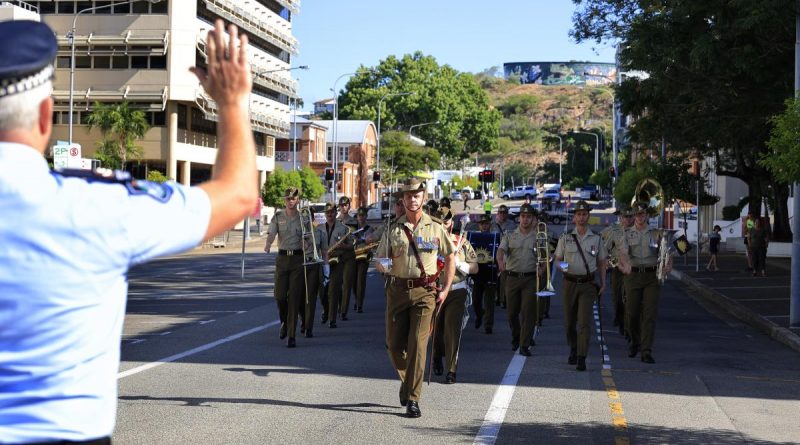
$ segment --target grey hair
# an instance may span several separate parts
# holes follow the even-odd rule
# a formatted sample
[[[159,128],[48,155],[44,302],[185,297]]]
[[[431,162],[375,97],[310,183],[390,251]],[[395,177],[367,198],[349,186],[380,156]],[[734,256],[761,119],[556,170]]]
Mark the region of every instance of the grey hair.
[[[49,97],[53,91],[52,81],[48,81],[43,84],[24,92],[14,94],[0,98],[0,131],[5,131],[19,129],[30,129],[36,124],[39,118],[39,107],[42,101]]]

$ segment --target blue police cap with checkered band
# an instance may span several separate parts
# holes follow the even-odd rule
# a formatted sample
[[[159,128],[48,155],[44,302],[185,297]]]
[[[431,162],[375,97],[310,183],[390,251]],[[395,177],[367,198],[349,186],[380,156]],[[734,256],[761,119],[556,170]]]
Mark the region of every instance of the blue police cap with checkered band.
[[[0,50],[0,98],[30,90],[43,84],[52,78],[55,72],[53,64],[57,51],[57,42],[54,33],[50,27],[43,23],[27,20],[0,22]]]

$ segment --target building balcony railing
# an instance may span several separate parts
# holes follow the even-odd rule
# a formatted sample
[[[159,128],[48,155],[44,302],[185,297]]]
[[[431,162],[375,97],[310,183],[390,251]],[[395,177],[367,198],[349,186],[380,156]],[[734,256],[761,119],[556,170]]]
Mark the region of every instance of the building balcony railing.
[[[293,162],[294,160],[294,153],[291,151],[275,151],[275,161],[278,162]],[[298,156],[298,159],[300,159],[300,156]]]
[[[276,0],[276,2],[290,10],[293,14],[295,14],[299,13],[301,1],[299,0]]]
[[[245,31],[257,36],[292,54],[298,54],[298,42],[293,36],[278,28],[267,24],[259,17],[227,0],[205,0],[206,6],[209,10],[237,25]]]
[[[266,114],[258,110],[254,110],[251,103],[249,113],[253,130],[259,131],[277,138],[288,138],[290,129],[290,125],[288,120],[282,120]],[[216,103],[208,96],[199,90],[196,95],[196,103],[203,112],[206,118],[211,121],[218,122],[218,115]]]
[[[115,102],[130,101],[138,104],[150,102],[149,106],[146,110],[153,111],[165,111],[168,95],[168,88],[166,86],[159,90],[135,90],[127,85],[123,91],[115,90],[108,91],[102,90],[96,90],[91,88],[81,91],[74,91],[73,97],[75,101],[79,101],[89,103],[96,101],[101,102]],[[53,97],[57,102],[68,102],[70,94],[68,90],[54,90]]]
[[[137,52],[137,47],[154,47],[159,50],[154,52],[152,48],[147,48],[147,53],[155,53],[161,55],[166,55],[169,43],[169,32],[165,31],[163,35],[151,36],[146,36],[134,35],[133,31],[128,30],[125,35],[95,35],[93,32],[88,35],[75,35],[75,42],[76,50],[80,48],[88,48],[88,52],[97,55],[125,54]],[[59,48],[70,48],[71,44],[70,37],[60,35],[56,38]],[[112,50],[105,49],[105,47],[125,47]]]

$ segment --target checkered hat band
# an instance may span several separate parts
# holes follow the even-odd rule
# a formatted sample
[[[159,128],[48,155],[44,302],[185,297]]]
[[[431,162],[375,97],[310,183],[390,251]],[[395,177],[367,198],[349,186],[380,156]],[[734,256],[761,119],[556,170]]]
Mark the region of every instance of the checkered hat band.
[[[55,73],[54,65],[49,65],[37,73],[23,78],[4,79],[0,81],[0,98],[28,91],[44,84],[53,78]]]

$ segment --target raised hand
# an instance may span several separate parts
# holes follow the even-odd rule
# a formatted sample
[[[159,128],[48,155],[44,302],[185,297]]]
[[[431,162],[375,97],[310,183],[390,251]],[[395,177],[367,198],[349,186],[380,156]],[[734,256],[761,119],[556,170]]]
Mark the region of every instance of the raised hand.
[[[223,107],[233,104],[243,105],[247,103],[252,84],[251,74],[246,52],[248,40],[246,35],[238,36],[238,28],[234,25],[228,25],[229,42],[225,45],[224,38],[223,20],[216,20],[215,29],[208,32],[207,41],[207,51],[208,61],[206,69],[195,67],[190,69],[198,78],[205,91],[209,94],[219,107]]]

